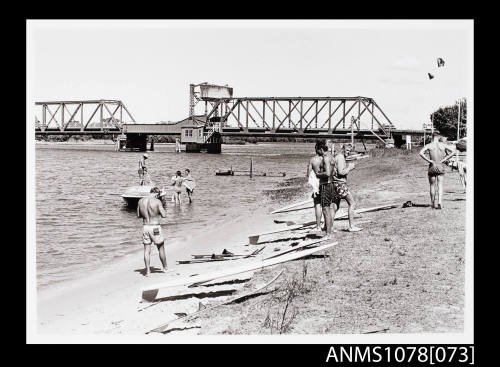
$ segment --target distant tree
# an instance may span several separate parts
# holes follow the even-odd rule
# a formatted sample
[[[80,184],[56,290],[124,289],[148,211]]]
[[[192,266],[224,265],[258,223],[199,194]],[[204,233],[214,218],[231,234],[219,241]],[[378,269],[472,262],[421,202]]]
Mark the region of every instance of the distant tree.
[[[434,126],[442,135],[446,137],[450,140],[456,140],[457,136],[458,114],[458,100],[453,106],[449,106],[441,107],[434,112]],[[460,134],[460,138],[461,138],[467,135],[466,127],[467,117],[467,102],[464,97],[461,101],[461,113]],[[430,117],[432,118],[432,114]]]

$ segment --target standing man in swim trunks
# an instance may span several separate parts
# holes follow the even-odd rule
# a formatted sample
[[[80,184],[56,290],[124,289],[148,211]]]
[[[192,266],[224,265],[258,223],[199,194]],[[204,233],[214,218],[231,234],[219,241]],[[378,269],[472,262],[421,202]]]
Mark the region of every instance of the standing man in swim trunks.
[[[345,157],[351,152],[352,148],[351,144],[344,144],[339,153],[335,155],[334,160],[333,184],[334,188],[333,217],[340,206],[340,202],[343,198],[348,204],[349,232],[357,232],[363,229],[354,225],[354,215],[355,201],[347,185],[347,176],[355,167],[354,162],[347,165]]]
[[[172,177],[172,186],[174,186],[174,191],[173,198],[175,202],[175,204],[181,204],[181,200],[180,195],[182,191],[182,184],[185,180],[182,176],[181,171],[177,171],[175,177]]]
[[[435,134],[432,142],[424,146],[419,153],[422,158],[429,163],[428,176],[430,187],[431,207],[437,209],[442,209],[442,203],[445,169],[444,162],[453,156],[454,150],[451,146],[447,145],[440,141],[441,136],[439,134]],[[430,159],[424,154],[428,151]],[[450,152],[448,156],[446,152]]]
[[[323,142],[320,147],[323,159],[322,171],[315,175],[320,179],[320,189],[321,205],[326,226],[326,233],[328,238],[332,238],[333,232],[333,217],[334,219],[333,203],[335,199],[333,181],[333,169],[335,165],[333,157],[329,150],[327,144]]]
[[[138,172],[140,180],[140,184],[141,186],[144,185],[144,176],[147,171],[146,163],[146,159],[148,159],[148,155],[146,152],[141,158],[139,162],[139,167]]]
[[[321,148],[321,142],[317,140],[315,148],[316,155],[312,157],[308,165],[306,177],[309,178],[311,171],[316,174],[322,171],[323,161],[323,151]],[[321,198],[319,192],[312,195],[314,205],[316,221],[316,230],[321,232],[321,214],[322,216]]]
[[[333,186],[331,180],[331,159],[324,156],[328,149],[324,141],[317,141],[315,146],[316,156],[311,159],[308,169],[308,175],[311,169],[313,170],[319,180],[319,194],[314,197],[314,202],[316,218],[317,230],[321,230],[321,214],[323,214],[326,227],[326,235],[331,238],[332,234],[332,220],[330,206],[333,199]]]
[[[164,236],[163,238],[160,222],[160,216],[165,219],[166,213],[161,201],[158,198],[160,191],[158,187],[153,187],[150,192],[150,195],[139,200],[137,208],[137,214],[138,218],[143,218],[143,233],[142,235],[144,247],[144,259],[146,270],[145,276],[149,276],[150,272],[150,260],[151,244],[154,243],[157,247],[159,252],[159,256],[163,267],[162,271],[167,272],[167,264],[164,247]]]

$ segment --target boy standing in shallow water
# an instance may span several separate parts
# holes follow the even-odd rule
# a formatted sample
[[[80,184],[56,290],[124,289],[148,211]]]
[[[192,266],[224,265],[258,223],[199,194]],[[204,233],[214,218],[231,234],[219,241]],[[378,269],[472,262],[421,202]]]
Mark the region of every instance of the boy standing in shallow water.
[[[176,204],[181,204],[181,200],[180,195],[182,191],[182,184],[184,181],[181,171],[177,171],[175,177],[172,177],[172,186],[174,186],[173,202],[174,200]]]
[[[192,201],[192,196],[194,188],[189,188],[191,187],[186,186],[186,191],[190,204]],[[193,184],[194,182],[194,181],[190,173],[190,171],[189,169],[185,169],[185,181],[191,181]]]

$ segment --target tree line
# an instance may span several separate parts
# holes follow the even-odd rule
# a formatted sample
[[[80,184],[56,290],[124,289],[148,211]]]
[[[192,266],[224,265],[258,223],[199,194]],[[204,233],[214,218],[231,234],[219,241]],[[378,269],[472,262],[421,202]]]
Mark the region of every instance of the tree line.
[[[458,114],[458,108],[460,102],[460,138],[467,136],[467,100],[464,98],[455,103],[454,105],[441,107],[435,111],[430,115],[430,119],[434,121],[434,127],[444,136],[451,140],[457,140]]]

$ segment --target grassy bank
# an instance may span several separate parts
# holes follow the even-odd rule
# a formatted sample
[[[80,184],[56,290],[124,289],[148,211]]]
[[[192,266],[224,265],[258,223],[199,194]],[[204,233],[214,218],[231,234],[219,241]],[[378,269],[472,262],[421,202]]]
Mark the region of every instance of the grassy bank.
[[[460,332],[463,328],[465,241],[465,196],[456,173],[447,173],[445,180],[444,210],[435,210],[425,207],[400,208],[364,214],[356,221],[365,230],[354,234],[341,230],[347,226],[346,221],[335,221],[337,246],[325,251],[326,258],[322,256],[289,262],[264,269],[255,275],[248,287],[264,283],[284,268],[286,273],[272,285],[272,292],[236,304],[226,305],[201,315],[201,334],[252,334],[307,333],[318,334],[382,332],[399,333],[428,332]],[[408,200],[421,204],[429,203],[426,164],[415,151],[394,150],[394,152],[373,152],[372,157],[359,161],[349,178],[351,187],[360,208],[394,202],[400,204]],[[311,211],[300,214],[309,220],[313,219]],[[290,217],[299,215],[290,212]]]

